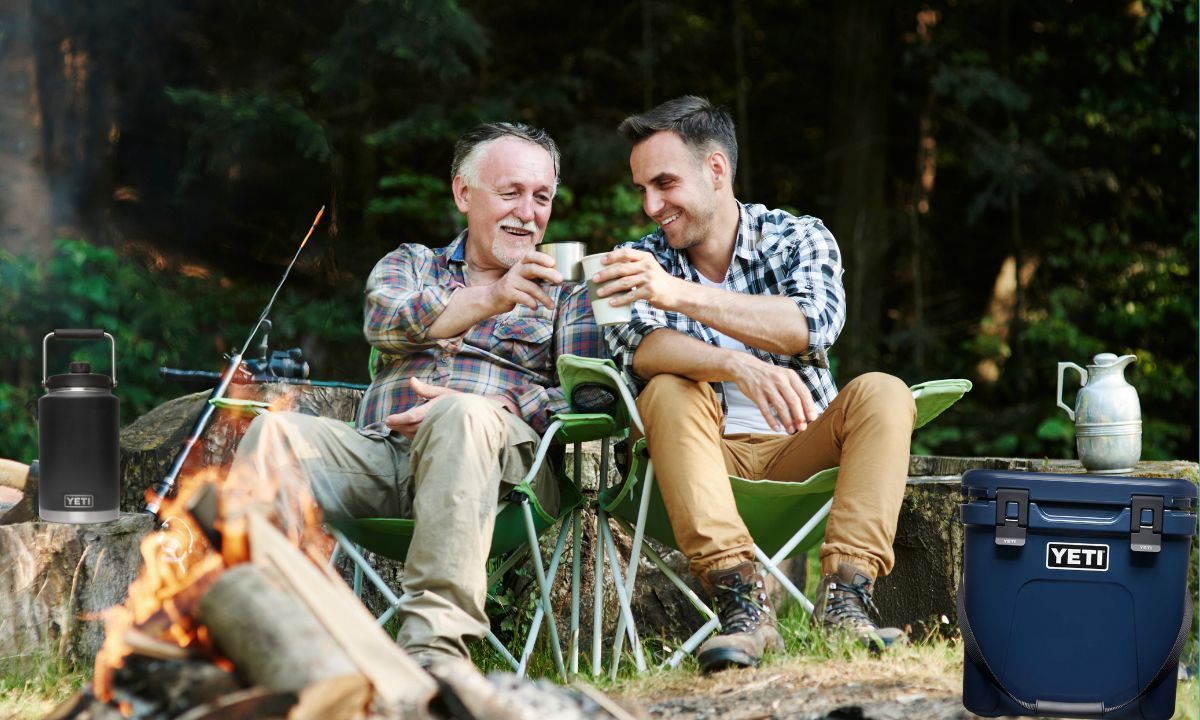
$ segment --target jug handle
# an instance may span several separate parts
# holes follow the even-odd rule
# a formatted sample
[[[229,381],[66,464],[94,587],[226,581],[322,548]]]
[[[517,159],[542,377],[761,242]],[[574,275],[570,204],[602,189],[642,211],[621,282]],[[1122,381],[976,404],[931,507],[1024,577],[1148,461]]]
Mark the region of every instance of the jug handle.
[[[1086,386],[1088,379],[1087,371],[1083,368],[1071,362],[1058,362],[1058,369],[1057,392],[1057,405],[1066,411],[1073,422],[1075,419],[1075,413],[1073,408],[1067,406],[1063,401],[1063,383],[1064,371],[1068,368],[1073,369],[1079,373],[1081,382],[1080,388]]]

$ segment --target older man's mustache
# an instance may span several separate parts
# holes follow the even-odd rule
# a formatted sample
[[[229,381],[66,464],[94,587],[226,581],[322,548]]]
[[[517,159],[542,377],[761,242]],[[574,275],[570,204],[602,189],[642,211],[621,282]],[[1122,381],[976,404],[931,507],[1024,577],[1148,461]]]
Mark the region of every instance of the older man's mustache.
[[[538,231],[538,225],[533,221],[524,222],[514,219],[507,219],[500,222],[498,225],[499,230],[515,237],[527,237],[534,234]]]

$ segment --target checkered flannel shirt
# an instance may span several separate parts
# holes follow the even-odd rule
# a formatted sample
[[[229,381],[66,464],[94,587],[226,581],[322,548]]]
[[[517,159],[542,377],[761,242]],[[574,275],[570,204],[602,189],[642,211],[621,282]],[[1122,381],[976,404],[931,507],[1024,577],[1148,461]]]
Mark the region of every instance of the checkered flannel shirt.
[[[832,235],[818,219],[808,216],[797,217],[781,210],[768,210],[764,205],[740,204],[740,224],[733,256],[724,284],[724,290],[759,295],[782,295],[792,299],[808,320],[810,350],[795,356],[775,354],[755,348],[748,349],[759,360],[793,369],[802,377],[822,411],[838,393],[828,366],[827,352],[837,338],[845,322],[845,303],[840,252]],[[631,323],[604,328],[611,355],[640,388],[646,381],[633,373],[633,357],[642,339],[657,328],[668,328],[700,339],[715,347],[720,345],[713,329],[682,314],[655,309],[641,299],[633,304]],[[684,252],[671,249],[661,229],[638,240],[621,245],[652,253],[661,266],[673,276],[699,283],[700,277]],[[721,383],[712,383],[724,410],[728,411]]]
[[[369,428],[391,414],[405,411],[422,401],[409,389],[408,379],[416,377],[430,384],[478,394],[501,394],[516,404],[522,418],[541,434],[547,427],[551,416],[568,408],[554,365],[559,355],[569,353],[595,358],[601,351],[601,342],[582,283],[544,287],[555,305],[532,310],[520,305],[507,313],[481,321],[456,338],[428,339],[425,334],[447,306],[454,291],[466,285],[464,274],[466,231],[445,248],[436,250],[415,244],[404,244],[378,261],[366,284],[364,333],[368,342],[379,351],[373,368],[374,378],[361,403],[357,420],[359,428]]]

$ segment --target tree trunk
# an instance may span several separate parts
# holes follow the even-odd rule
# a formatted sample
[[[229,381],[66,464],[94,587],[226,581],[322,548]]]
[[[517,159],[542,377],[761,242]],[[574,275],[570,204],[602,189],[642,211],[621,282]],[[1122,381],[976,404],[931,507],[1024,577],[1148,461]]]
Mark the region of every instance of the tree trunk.
[[[840,364],[839,375],[846,379],[875,368],[879,353],[883,280],[887,275],[884,263],[889,244],[885,198],[887,104],[890,83],[887,53],[885,49],[885,30],[890,14],[888,5],[877,0],[847,0],[836,5],[832,36],[840,39],[834,44],[831,134],[833,152],[831,172],[835,197],[829,228],[839,240],[845,262],[848,317],[836,354]]]
[[[52,253],[51,198],[49,184],[44,171],[40,127],[42,123],[37,86],[37,64],[34,50],[32,0],[1,0],[0,5],[0,28],[5,28],[0,43],[0,136],[4,141],[0,148],[0,177],[4,178],[5,191],[0,197],[0,249],[44,259]]]

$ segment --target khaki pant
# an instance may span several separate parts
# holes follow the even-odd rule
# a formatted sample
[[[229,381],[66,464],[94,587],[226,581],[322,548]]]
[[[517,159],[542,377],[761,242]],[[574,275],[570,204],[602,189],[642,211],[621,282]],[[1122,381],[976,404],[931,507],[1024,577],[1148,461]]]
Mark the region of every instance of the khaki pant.
[[[405,564],[403,591],[398,611],[403,623],[396,640],[410,652],[435,651],[467,656],[466,639],[484,637],[488,628],[484,607],[486,592],[486,567],[498,501],[525,476],[532,465],[539,437],[525,422],[484,397],[467,394],[446,396],[433,406],[413,440],[374,426],[358,431],[343,422],[288,412],[270,413],[254,419],[241,443],[225,486],[232,488],[266,488],[277,506],[297,483],[314,494],[326,517],[397,517],[417,520]],[[555,515],[560,501],[552,473],[544,466],[532,484],[544,509]]]
[[[850,381],[816,421],[795,435],[721,434],[723,416],[718,396],[709,384],[667,374],[655,376],[636,400],[646,428],[647,442],[659,486],[680,549],[688,559],[691,572],[702,579],[708,570],[729,568],[753,558],[753,542],[737,510],[728,476],[801,482],[820,470],[841,466],[820,554],[823,573],[834,572],[842,562],[854,565],[873,577],[888,573],[894,564],[892,543],[904,491],[915,412],[911,391],[898,378],[875,372]]]

